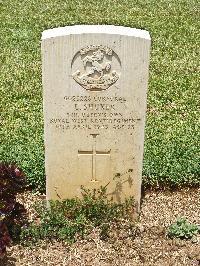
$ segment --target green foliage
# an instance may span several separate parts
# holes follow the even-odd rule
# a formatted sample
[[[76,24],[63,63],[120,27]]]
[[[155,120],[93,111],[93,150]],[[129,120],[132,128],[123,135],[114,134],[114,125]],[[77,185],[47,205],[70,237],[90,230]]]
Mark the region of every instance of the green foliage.
[[[177,219],[176,223],[173,224],[169,226],[168,231],[167,233],[170,238],[177,238],[186,239],[190,239],[194,236],[198,234],[199,231],[200,233],[200,229],[197,225],[189,223],[186,219],[182,217],[182,218]]]
[[[148,101],[145,146],[144,165],[143,173],[145,185],[165,184],[180,185],[185,184],[196,185],[200,184],[200,159],[199,100],[200,96],[198,70],[199,47],[198,40],[199,30],[197,22],[199,18],[198,7],[198,0],[159,1],[151,0],[109,0],[97,1],[81,0],[77,1],[71,0],[66,1],[52,0],[43,1],[35,0],[24,1],[20,0],[0,1],[1,16],[0,21],[1,34],[0,39],[1,47],[0,59],[1,63],[0,82],[0,88],[2,108],[2,122],[0,136],[2,142],[0,156],[2,161],[15,161],[24,170],[30,184],[44,190],[45,186],[42,102],[41,64],[40,45],[41,32],[46,29],[61,26],[79,24],[109,24],[129,26],[149,30],[152,39]]]
[[[133,228],[133,223],[132,219],[134,211],[134,200],[131,198],[123,203],[121,204],[117,204],[107,197],[105,188],[101,187],[100,189],[92,191],[82,188],[82,198],[69,199],[62,201],[49,201],[50,206],[47,208],[45,203],[35,206],[38,214],[39,225],[34,223],[24,229],[21,236],[24,243],[35,242],[41,239],[55,239],[64,240],[70,242],[74,242],[78,236],[82,238],[90,233],[94,227],[99,229],[101,238],[105,238],[109,235],[109,231],[113,223],[117,224],[124,220],[128,221],[130,228]]]

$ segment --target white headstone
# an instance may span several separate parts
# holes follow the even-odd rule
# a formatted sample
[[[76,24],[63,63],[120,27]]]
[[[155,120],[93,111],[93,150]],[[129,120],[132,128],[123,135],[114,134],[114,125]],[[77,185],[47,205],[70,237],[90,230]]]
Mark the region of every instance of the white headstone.
[[[128,196],[134,196],[139,204],[141,192],[142,166],[147,86],[150,44],[150,37],[147,31],[118,26],[91,26],[82,25],[78,26],[70,26],[43,31],[42,38],[44,105],[45,140],[45,163],[47,182],[47,199],[64,199],[81,195],[81,185],[90,189],[107,186],[107,191],[118,203]]]

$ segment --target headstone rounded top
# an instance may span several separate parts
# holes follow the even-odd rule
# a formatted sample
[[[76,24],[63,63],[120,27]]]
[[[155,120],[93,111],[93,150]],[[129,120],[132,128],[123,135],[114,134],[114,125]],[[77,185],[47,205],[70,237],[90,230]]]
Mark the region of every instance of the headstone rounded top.
[[[72,26],[69,26],[56,28],[50,29],[43,31],[42,36],[42,40],[50,38],[68,35],[81,34],[104,34],[123,35],[131,36],[135,37],[142,38],[149,40],[151,40],[150,36],[148,31],[134,28],[120,26],[108,25],[76,25]]]

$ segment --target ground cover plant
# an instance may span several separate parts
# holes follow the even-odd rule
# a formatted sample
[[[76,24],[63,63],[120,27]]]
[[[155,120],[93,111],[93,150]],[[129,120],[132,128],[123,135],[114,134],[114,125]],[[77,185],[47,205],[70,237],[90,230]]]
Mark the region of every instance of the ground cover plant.
[[[50,201],[48,208],[45,202],[36,205],[37,214],[38,216],[37,223],[34,222],[27,227],[23,229],[21,236],[22,243],[28,244],[37,242],[42,239],[55,240],[63,240],[70,243],[74,242],[78,239],[82,239],[86,236],[90,234],[92,230],[96,228],[100,231],[100,235],[102,239],[106,239],[109,235],[110,231],[113,226],[118,227],[122,224],[126,223],[126,228],[130,236],[134,236],[135,232],[135,228],[133,218],[134,211],[135,209],[134,200],[131,198],[120,204],[117,204],[107,197],[106,188],[102,187],[99,189],[94,189],[93,191],[82,188],[82,198],[69,199],[62,201]]]
[[[195,185],[200,184],[199,167],[200,156],[199,152],[200,148],[199,113],[199,103],[200,95],[198,77],[198,28],[199,4],[197,0],[164,1],[144,0],[114,0],[93,1],[83,0],[77,1],[71,0],[67,1],[51,0],[46,1],[30,0],[25,2],[20,0],[9,0],[0,2],[1,17],[0,21],[1,33],[0,37],[1,47],[0,59],[1,63],[0,84],[2,109],[1,144],[0,159],[6,161],[15,161],[25,172],[28,177],[28,182],[42,190],[45,189],[42,101],[41,63],[40,44],[41,32],[46,29],[61,26],[79,24],[109,24],[129,26],[148,30],[152,38],[152,44],[146,130],[143,177],[143,185],[150,185],[167,184],[174,185]]]
[[[24,175],[20,169],[14,164],[10,165],[1,162],[0,167],[0,258],[4,256],[6,251],[6,247],[10,244],[12,238],[16,239],[20,232],[22,224],[22,220],[20,215],[25,211],[24,207],[16,200],[16,194],[24,190],[25,186],[25,179]]]
[[[173,224],[169,226],[167,234],[170,238],[175,238],[188,239],[192,238],[192,237],[197,235],[200,231],[200,227],[198,225],[189,223],[186,218],[182,217],[177,219],[176,223]]]

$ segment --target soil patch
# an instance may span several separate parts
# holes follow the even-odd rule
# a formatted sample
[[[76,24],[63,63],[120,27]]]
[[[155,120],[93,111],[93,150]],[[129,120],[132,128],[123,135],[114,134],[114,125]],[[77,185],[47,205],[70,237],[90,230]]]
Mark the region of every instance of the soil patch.
[[[175,222],[178,217],[184,216],[189,221],[196,224],[200,224],[200,189],[180,189],[182,190],[172,192],[168,191],[162,191],[156,192],[150,191],[146,191],[143,198],[141,208],[141,212],[137,226],[136,234],[134,237],[129,235],[125,225],[122,224],[121,228],[114,228],[108,241],[102,241],[99,237],[98,230],[94,230],[85,240],[81,240],[71,245],[64,243],[55,241],[50,243],[45,241],[33,247],[24,247],[20,245],[12,245],[8,250],[8,259],[3,261],[1,265],[10,265],[23,266],[28,265],[41,266],[45,265],[88,266],[109,266],[113,265],[138,266],[196,266],[200,265],[200,235],[190,240],[169,239],[166,235],[166,229],[170,224]],[[29,220],[35,220],[37,217],[32,206],[34,201],[39,201],[44,199],[44,195],[33,195],[30,191],[19,196],[20,200],[28,210]]]

